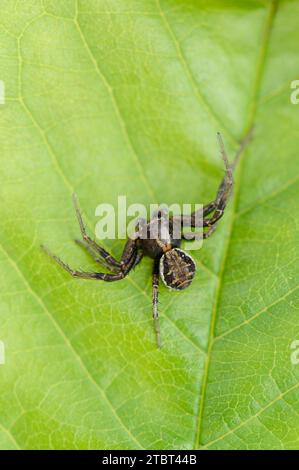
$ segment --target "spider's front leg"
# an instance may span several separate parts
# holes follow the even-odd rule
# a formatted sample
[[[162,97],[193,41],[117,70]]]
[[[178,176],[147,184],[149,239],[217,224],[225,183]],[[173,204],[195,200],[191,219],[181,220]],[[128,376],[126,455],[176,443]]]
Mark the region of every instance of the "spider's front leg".
[[[142,255],[138,253],[136,240],[129,239],[125,246],[120,264],[120,271],[116,273],[86,272],[72,269],[69,265],[62,261],[59,257],[49,251],[48,247],[42,246],[42,249],[53,259],[66,271],[73,277],[78,278],[87,279],[102,280],[107,282],[111,282],[120,280],[124,278],[138,262],[140,262]]]
[[[233,187],[233,166],[230,165],[225,151],[224,146],[220,133],[217,133],[222,157],[226,167],[225,175],[219,187],[215,200],[204,206],[200,209],[192,213],[191,216],[176,216],[172,219],[174,224],[178,224],[184,227],[188,226],[192,228],[204,228],[208,227],[207,231],[200,234],[195,234],[191,238],[192,232],[184,234],[182,234],[182,238],[187,239],[207,239],[214,231],[214,225],[222,216]],[[214,214],[210,217],[207,217],[212,213]]]
[[[221,153],[225,166],[225,175],[219,187],[216,197],[214,201],[203,208],[203,227],[210,227],[214,225],[223,215],[228,199],[232,192],[233,184],[233,166],[229,164],[228,158],[225,150],[222,138],[220,133],[217,133]],[[213,217],[207,218],[206,216],[210,214],[213,210],[214,212]]]
[[[113,272],[119,272],[120,268],[120,267],[112,265],[105,261],[105,259],[101,257],[101,256],[98,251],[97,251],[88,243],[84,240],[75,239],[75,242],[81,247],[87,251],[97,263],[109,270]]]
[[[76,241],[77,243],[81,244],[81,246],[85,247],[94,258],[97,262],[101,263],[101,257],[105,263],[102,263],[104,266],[109,268],[111,266],[115,270],[116,268],[120,269],[122,264],[118,261],[109,253],[102,247],[89,237],[86,231],[85,225],[83,221],[80,209],[78,204],[77,197],[74,193],[73,196],[73,202],[77,218],[80,228],[81,234],[84,242]],[[94,253],[99,254],[100,258],[96,257]]]
[[[192,213],[191,218],[191,227],[194,228],[198,226],[208,227],[209,229],[204,235],[204,239],[211,235],[212,231],[210,229],[222,216],[226,207],[228,200],[231,195],[234,183],[233,178],[233,172],[240,157],[240,156],[252,138],[252,127],[241,143],[233,161],[232,164],[229,163],[222,138],[219,132],[217,134],[221,155],[225,165],[225,174],[218,189],[215,200],[204,206],[200,213],[196,212]],[[210,217],[206,217],[212,213],[214,214]]]

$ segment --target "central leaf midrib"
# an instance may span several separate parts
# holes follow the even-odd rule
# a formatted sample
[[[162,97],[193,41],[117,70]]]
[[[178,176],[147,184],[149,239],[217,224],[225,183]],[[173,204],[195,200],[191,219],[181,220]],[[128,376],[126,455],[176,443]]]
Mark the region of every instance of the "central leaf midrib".
[[[236,218],[239,197],[243,170],[244,159],[242,155],[239,165],[239,176],[236,185],[233,207],[227,239],[222,258],[218,281],[215,292],[215,299],[212,316],[208,344],[208,350],[200,397],[197,424],[195,434],[194,449],[200,448],[201,444],[201,437],[203,426],[203,422],[205,402],[211,358],[215,335],[215,330],[220,299],[223,286],[223,279],[226,267],[227,260]],[[263,33],[263,39],[256,70],[256,78],[254,83],[252,104],[247,123],[245,127],[245,136],[254,124],[255,117],[257,112],[259,93],[264,71],[265,63],[273,24],[276,13],[278,9],[279,0],[272,0],[269,6],[264,28]]]

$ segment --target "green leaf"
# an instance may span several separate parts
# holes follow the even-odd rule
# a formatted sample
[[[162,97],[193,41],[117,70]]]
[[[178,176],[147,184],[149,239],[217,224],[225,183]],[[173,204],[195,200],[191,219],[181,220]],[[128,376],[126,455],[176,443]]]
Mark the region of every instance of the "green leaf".
[[[0,366],[0,448],[190,449],[195,448],[299,448],[299,366],[291,363],[292,342],[299,339],[298,260],[298,169],[299,105],[290,104],[291,82],[298,78],[299,1],[147,0],[28,0],[21,2],[2,0],[0,27],[0,78],[5,85],[5,104],[0,104],[1,159],[0,316],[0,339],[5,347],[5,364]],[[161,331],[164,346],[160,352],[156,347],[151,315],[151,260],[146,260],[124,281],[111,284],[74,280],[39,250],[42,242],[74,267],[98,268],[72,240],[80,234],[71,203],[71,193],[77,193],[92,234],[96,222],[95,207],[102,202],[116,204],[118,195],[126,195],[129,203],[207,203],[213,199],[223,173],[215,132],[221,131],[231,159],[241,138],[254,123],[255,136],[237,168],[235,193],[215,234],[193,253],[199,267],[193,285],[182,293],[173,293],[160,286]],[[105,246],[119,257],[125,241],[105,241]]]

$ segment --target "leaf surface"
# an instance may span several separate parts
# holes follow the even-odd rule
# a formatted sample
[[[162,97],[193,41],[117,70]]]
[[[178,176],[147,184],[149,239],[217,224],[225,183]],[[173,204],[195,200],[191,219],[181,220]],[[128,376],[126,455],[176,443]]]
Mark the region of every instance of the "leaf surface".
[[[298,77],[299,1],[143,0],[28,0],[24,2],[2,0],[0,27],[0,78],[5,85],[5,104],[0,106],[0,132],[1,138],[0,339],[5,345],[5,365],[0,365],[0,448],[190,449],[195,448],[299,448],[299,367],[291,363],[292,341],[299,339],[298,256],[298,163],[299,107],[290,103],[290,83]],[[192,252],[199,268],[192,286],[183,293],[173,293],[160,286],[160,309],[163,350],[156,349],[151,316],[151,260],[146,260],[124,281],[111,284],[73,280],[41,252],[39,245],[43,242],[74,267],[98,268],[73,242],[79,233],[71,202],[71,194],[76,191],[92,233],[96,222],[95,207],[102,202],[117,204],[117,195],[126,195],[129,203],[207,203],[213,199],[223,173],[215,132],[221,131],[231,159],[240,140],[254,123],[256,133],[237,170],[234,196],[216,232],[200,250]],[[104,246],[120,257],[124,241],[106,241]]]

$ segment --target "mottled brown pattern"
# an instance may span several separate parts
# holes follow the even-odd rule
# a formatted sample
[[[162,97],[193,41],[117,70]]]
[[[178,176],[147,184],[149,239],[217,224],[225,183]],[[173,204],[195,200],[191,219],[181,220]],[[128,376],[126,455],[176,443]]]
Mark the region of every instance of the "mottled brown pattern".
[[[163,281],[165,285],[169,288],[176,290],[182,290],[188,287],[191,283],[195,275],[196,267],[195,263],[191,256],[184,252],[184,251],[177,248],[174,248],[163,255],[160,260],[160,274]]]

